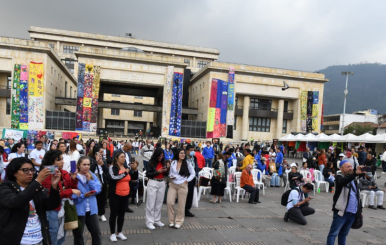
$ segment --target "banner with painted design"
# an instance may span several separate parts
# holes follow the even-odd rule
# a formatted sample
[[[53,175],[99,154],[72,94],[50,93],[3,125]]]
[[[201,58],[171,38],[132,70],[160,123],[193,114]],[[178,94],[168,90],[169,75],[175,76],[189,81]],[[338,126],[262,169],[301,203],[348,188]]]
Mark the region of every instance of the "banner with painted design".
[[[28,89],[29,98],[28,99],[28,124],[29,128],[38,129],[44,129],[44,109],[43,98],[44,84],[43,63],[35,62],[30,62],[29,66]]]
[[[27,65],[21,65],[20,84],[20,119],[19,128],[22,129],[28,129],[28,76]]]
[[[76,130],[82,131],[95,132],[97,127],[98,111],[98,101],[100,85],[100,67],[88,64],[80,63],[78,65],[78,80],[77,95],[76,118]]]
[[[174,136],[180,136],[181,134],[181,125],[182,107],[182,103],[183,81],[183,74],[181,73],[175,72],[174,75],[173,81],[173,85],[171,101],[171,110],[169,128],[169,135]]]
[[[21,65],[19,64],[15,64],[14,69],[14,73],[12,86],[11,97],[11,103],[12,101],[11,108],[11,128],[16,129],[20,128],[19,127],[20,115],[20,81]]]
[[[319,91],[301,91],[300,100],[300,109],[301,127],[301,131],[304,132],[309,132],[318,131],[319,129],[318,117],[319,113]]]
[[[207,138],[211,138],[226,137],[227,132],[227,128],[226,126],[227,122],[228,90],[228,83],[222,80],[213,78],[211,85],[211,89],[210,102],[208,110],[207,131]]]
[[[166,86],[164,90],[163,101],[162,121],[162,133],[163,133],[167,134],[169,130],[169,125],[167,121],[167,116],[168,100],[171,89],[171,83],[172,83],[174,67],[173,66],[169,66],[167,67],[166,78]]]
[[[227,97],[228,95],[228,99],[227,110],[228,108],[227,117],[227,124],[228,126],[232,126],[232,130],[233,130],[234,120],[234,100],[235,86],[234,82],[235,76],[235,70],[232,66],[230,69],[229,67],[228,84],[228,92]]]
[[[21,139],[23,138],[27,138],[28,131],[27,130],[9,129],[5,129],[4,127],[2,138],[5,139],[11,138],[15,140],[15,142],[17,142]]]

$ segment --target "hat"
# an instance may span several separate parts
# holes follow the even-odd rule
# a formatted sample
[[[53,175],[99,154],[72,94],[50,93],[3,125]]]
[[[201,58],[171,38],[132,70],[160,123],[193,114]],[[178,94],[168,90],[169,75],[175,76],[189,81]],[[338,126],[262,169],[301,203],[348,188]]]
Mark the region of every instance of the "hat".
[[[339,163],[339,167],[340,167],[344,164],[347,163],[351,163],[347,160],[343,160]]]
[[[373,177],[372,172],[366,172],[365,174],[370,177]]]
[[[261,160],[262,161],[266,161],[267,159],[265,157],[261,157],[260,161]]]
[[[292,167],[296,167],[297,169],[297,164],[295,163],[291,163],[290,165],[291,169]]]
[[[352,155],[353,154],[349,151],[348,152],[347,150],[346,155],[349,159]]]
[[[345,156],[342,152],[341,154],[340,152],[339,157],[344,157]]]

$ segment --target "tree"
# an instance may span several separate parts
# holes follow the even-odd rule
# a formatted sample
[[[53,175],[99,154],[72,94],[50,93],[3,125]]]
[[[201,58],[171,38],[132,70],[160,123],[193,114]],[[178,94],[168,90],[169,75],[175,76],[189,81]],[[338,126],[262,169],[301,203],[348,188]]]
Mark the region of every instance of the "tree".
[[[344,131],[344,135],[348,134],[350,133],[358,136],[366,133],[370,133],[372,134],[375,128],[369,125],[353,124],[352,124],[347,127],[346,127]]]

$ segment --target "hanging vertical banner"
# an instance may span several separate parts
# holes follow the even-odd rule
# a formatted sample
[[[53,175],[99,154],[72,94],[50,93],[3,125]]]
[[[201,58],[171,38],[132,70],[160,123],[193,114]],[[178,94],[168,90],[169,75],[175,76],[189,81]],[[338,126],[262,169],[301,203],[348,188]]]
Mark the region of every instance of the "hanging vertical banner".
[[[78,78],[77,97],[76,120],[76,130],[82,131],[95,132],[97,127],[98,109],[98,103],[100,84],[100,68],[101,67],[82,63],[78,63]]]
[[[226,137],[226,128],[227,110],[227,105],[228,97],[227,93],[228,89],[228,83],[225,81],[221,81],[222,85],[221,98],[221,107],[220,122],[220,126],[219,133],[220,137]]]
[[[181,127],[182,105],[182,101],[183,79],[183,75],[184,74],[175,72],[174,74],[173,85],[171,103],[171,111],[169,129],[169,135],[174,136],[180,136],[181,132]]]
[[[168,134],[167,133],[169,129],[167,121],[167,115],[168,101],[168,97],[170,93],[172,80],[173,78],[173,72],[174,68],[173,66],[169,66],[167,67],[166,80],[166,86],[164,90],[163,103],[162,122],[162,133]]]
[[[19,128],[22,129],[28,129],[28,76],[27,65],[21,65],[20,84],[20,119]]]
[[[210,103],[208,112],[207,129],[207,138],[211,138],[226,137],[226,133],[227,129],[226,125],[227,123],[227,118],[228,96],[228,83],[219,79],[212,78],[211,88]]]
[[[29,128],[38,129],[44,129],[44,113],[43,98],[44,84],[43,67],[43,63],[34,62],[30,62],[29,66],[28,89],[29,98],[28,99],[28,124]]]
[[[21,65],[17,64],[15,64],[14,68],[14,72],[12,88],[12,94],[11,98],[12,102],[11,111],[11,128],[15,129],[19,129],[20,113],[20,95],[19,97],[20,91],[20,73]]]
[[[234,120],[234,94],[235,86],[234,82],[235,76],[235,69],[232,67],[229,68],[228,83],[228,95],[227,93],[228,98],[227,109],[228,109],[227,116],[227,121],[228,129],[233,131],[233,130]],[[231,135],[233,136],[233,132],[232,133]]]

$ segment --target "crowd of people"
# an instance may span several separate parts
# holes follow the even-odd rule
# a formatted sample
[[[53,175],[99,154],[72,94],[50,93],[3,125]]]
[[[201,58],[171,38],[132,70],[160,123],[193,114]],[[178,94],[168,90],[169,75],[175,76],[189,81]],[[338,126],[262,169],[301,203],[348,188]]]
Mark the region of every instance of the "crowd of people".
[[[66,238],[66,231],[72,230],[73,234],[74,244],[84,244],[83,232],[85,225],[92,236],[92,244],[101,244],[102,236],[98,220],[106,223],[105,208],[110,207],[109,225],[111,241],[128,240],[123,231],[125,212],[134,213],[128,205],[142,205],[138,193],[144,191],[144,182],[139,179],[146,179],[146,217],[145,226],[151,230],[165,226],[161,221],[161,209],[164,202],[167,206],[169,227],[178,229],[183,225],[185,217],[195,217],[191,211],[196,186],[211,186],[211,196],[210,203],[221,203],[228,182],[236,183],[239,175],[239,185],[249,196],[248,204],[260,204],[259,187],[255,181],[263,183],[267,187],[278,188],[282,185],[289,189],[282,197],[282,204],[287,210],[284,216],[284,222],[292,221],[302,225],[308,224],[305,216],[316,213],[309,205],[312,198],[307,194],[314,190],[315,179],[320,178],[329,183],[329,190],[334,193],[333,202],[334,218],[328,238],[328,244],[333,244],[338,235],[339,244],[344,244],[348,232],[358,213],[362,211],[359,194],[363,192],[369,196],[369,209],[384,209],[383,204],[384,191],[380,190],[375,181],[376,162],[374,150],[361,147],[342,150],[331,145],[329,149],[305,149],[301,166],[296,163],[289,164],[285,156],[287,151],[285,145],[249,143],[236,145],[213,142],[198,142],[158,141],[155,145],[150,139],[140,140],[113,142],[107,138],[98,141],[90,139],[85,143],[77,137],[70,139],[48,140],[44,137],[34,143],[35,149],[28,152],[26,142],[16,142],[12,139],[0,142],[0,172],[2,176],[0,188],[0,227],[6,227],[0,230],[0,244],[63,244]],[[135,159],[134,155],[141,155],[143,159],[143,170],[139,171],[139,162]],[[209,171],[211,178],[207,178],[203,171]],[[382,163],[386,169],[386,157]],[[376,195],[379,202],[373,203]]]

